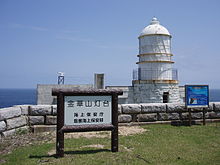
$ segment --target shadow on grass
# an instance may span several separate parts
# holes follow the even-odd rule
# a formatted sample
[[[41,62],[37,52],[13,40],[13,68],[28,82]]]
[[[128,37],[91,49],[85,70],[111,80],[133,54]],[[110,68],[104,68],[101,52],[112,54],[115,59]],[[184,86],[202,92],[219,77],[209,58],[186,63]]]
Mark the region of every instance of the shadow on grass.
[[[186,121],[183,120],[181,121],[172,121],[171,124],[173,126],[190,126],[189,121],[185,120]],[[192,120],[191,125],[200,125],[202,124],[197,122],[193,121]]]
[[[88,150],[80,151],[82,150],[72,151],[65,151],[64,154],[74,155],[75,153],[75,155],[78,154],[93,154],[101,152],[111,152],[110,150],[106,149],[100,149],[96,150]],[[49,158],[53,158],[51,157],[57,158],[59,157],[55,154],[52,155],[30,155],[29,158],[34,159]]]
[[[93,154],[101,152],[112,152],[110,150],[106,149],[100,149],[96,150],[88,150],[80,151],[82,150],[74,151],[65,151],[64,154]]]

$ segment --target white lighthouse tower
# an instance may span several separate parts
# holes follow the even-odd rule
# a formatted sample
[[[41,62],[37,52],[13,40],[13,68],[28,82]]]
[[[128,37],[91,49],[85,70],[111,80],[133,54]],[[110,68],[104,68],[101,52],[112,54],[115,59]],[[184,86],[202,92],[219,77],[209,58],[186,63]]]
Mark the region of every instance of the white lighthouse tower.
[[[138,69],[134,71],[133,79],[132,83],[133,87],[133,103],[154,103],[179,102],[180,100],[179,95],[179,91],[177,75],[177,70],[173,68],[173,63],[172,58],[173,54],[171,52],[171,36],[168,30],[160,24],[160,22],[154,17],[148,26],[144,28],[139,37],[138,36],[139,42],[139,55],[138,53],[139,60],[137,63],[138,65]]]

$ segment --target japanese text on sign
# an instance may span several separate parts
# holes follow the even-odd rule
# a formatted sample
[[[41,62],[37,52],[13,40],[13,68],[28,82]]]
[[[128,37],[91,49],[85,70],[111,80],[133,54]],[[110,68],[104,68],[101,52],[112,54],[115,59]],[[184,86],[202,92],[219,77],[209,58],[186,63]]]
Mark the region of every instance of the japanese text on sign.
[[[64,125],[76,125],[95,124],[110,124],[112,120],[112,115],[111,111],[112,107],[111,102],[111,96],[65,96],[65,103],[64,108],[65,106],[64,117]]]

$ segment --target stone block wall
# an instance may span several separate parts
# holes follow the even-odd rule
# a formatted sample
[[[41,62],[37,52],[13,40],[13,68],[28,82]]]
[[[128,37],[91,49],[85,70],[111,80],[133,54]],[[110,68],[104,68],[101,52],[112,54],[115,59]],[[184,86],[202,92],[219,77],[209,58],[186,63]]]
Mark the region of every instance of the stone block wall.
[[[135,124],[133,123],[143,124],[149,122],[162,123],[168,121],[170,122],[175,121],[179,121],[188,120],[188,116],[189,114],[185,107],[185,104],[175,103],[145,103],[141,104],[123,104],[119,105],[119,113],[118,118],[120,123],[126,123]],[[205,118],[208,119],[220,119],[220,102],[215,102],[210,104],[209,108],[206,109],[205,114]],[[192,108],[191,111],[191,115],[193,120],[202,120],[203,118],[203,112],[202,108]]]
[[[0,109],[0,138],[11,135],[21,130],[31,130],[34,132],[39,132],[56,130],[57,114],[57,109],[56,105],[19,105],[14,107],[4,108]],[[188,120],[188,113],[185,108],[184,104],[172,103],[147,103],[143,104],[118,104],[118,117],[119,125],[145,124],[150,123],[169,123],[173,121],[177,121]],[[220,102],[215,102],[210,104],[209,108],[207,108],[205,116],[208,120],[218,119],[220,122]],[[192,120],[201,120],[203,117],[202,109],[192,109]]]
[[[14,107],[4,108],[0,109],[0,138],[3,137],[7,136],[12,135],[17,132],[24,130],[30,130],[30,129],[34,132],[38,132],[54,130],[56,129],[56,106],[50,105],[19,105]]]
[[[0,109],[0,139],[3,136],[7,136],[12,135],[18,131],[21,130],[27,130],[29,128],[28,125],[28,119],[26,115],[25,114],[24,109],[26,108],[22,108],[18,106],[14,107]]]

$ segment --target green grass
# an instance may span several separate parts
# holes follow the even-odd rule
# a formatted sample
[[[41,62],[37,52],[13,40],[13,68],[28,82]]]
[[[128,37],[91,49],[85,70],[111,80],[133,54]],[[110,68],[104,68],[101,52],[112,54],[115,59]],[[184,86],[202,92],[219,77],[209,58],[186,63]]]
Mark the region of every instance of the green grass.
[[[109,165],[128,164],[141,164],[180,165],[185,164],[189,165],[202,164],[200,165],[220,164],[220,123],[216,124],[209,124],[205,126],[193,126],[189,127],[185,126],[178,127],[167,125],[147,125],[142,127],[147,130],[144,133],[131,136],[119,136],[119,152],[113,154],[110,150],[110,138],[93,138],[89,139],[85,138],[75,139],[65,139],[65,157],[57,159],[53,155],[49,157],[48,152],[56,148],[54,143],[19,148],[7,155],[0,155],[0,159],[6,160],[6,164],[29,164],[27,165],[36,164],[85,164],[83,165],[92,164],[105,164]],[[99,144],[104,145],[103,149],[98,148],[86,147],[86,145]]]

